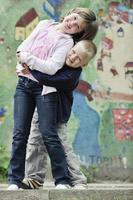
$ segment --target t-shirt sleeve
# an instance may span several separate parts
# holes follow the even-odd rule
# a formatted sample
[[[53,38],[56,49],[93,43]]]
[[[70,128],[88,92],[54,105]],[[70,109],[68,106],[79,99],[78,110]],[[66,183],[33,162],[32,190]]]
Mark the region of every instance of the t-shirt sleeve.
[[[47,74],[52,75],[56,73],[59,69],[63,67],[67,54],[72,47],[73,45],[73,39],[71,38],[61,38],[59,42],[55,48],[55,50],[52,56],[46,59],[46,60],[38,58],[37,57],[32,55],[28,53],[25,55],[21,54],[21,62],[25,62],[30,68],[30,69],[34,70],[34,69]]]
[[[28,48],[31,43],[32,45],[32,43],[35,39],[38,34],[39,31],[41,27],[45,26],[48,22],[48,20],[41,20],[35,28],[31,33],[18,47],[16,51],[16,52],[21,51],[28,51]]]

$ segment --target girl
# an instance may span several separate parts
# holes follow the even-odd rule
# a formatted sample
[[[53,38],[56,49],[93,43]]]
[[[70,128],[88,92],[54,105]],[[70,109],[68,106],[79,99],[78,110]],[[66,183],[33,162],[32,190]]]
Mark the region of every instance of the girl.
[[[27,64],[31,70],[35,69],[44,73],[51,75],[56,73],[64,64],[66,55],[75,41],[79,41],[81,39],[92,39],[95,37],[97,30],[96,19],[95,15],[91,10],[82,8],[76,8],[69,12],[69,13],[60,23],[56,23],[50,20],[46,21],[41,21],[31,34],[17,49],[17,58],[18,62],[17,67],[17,72],[19,79],[16,89],[16,92],[14,98],[14,125],[12,149],[12,154],[9,167],[8,179],[10,184],[8,190],[16,190],[23,186],[22,181],[24,177],[26,148],[30,130],[31,122],[35,108],[36,106],[38,113],[40,130],[42,134],[43,140],[50,158],[53,176],[55,180],[55,185],[59,186],[63,185],[65,189],[69,183],[69,177],[67,165],[64,151],[57,133],[57,117],[58,95],[55,88],[41,85],[39,83],[24,67],[23,63]]]

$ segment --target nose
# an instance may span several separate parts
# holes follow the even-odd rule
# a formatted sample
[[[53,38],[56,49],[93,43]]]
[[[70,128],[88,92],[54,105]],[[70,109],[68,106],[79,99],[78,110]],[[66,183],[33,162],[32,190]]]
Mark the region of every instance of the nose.
[[[76,59],[76,54],[72,54],[74,55],[71,55],[71,60],[73,63]]]
[[[70,24],[71,27],[76,25],[76,22],[75,21],[71,21]]]

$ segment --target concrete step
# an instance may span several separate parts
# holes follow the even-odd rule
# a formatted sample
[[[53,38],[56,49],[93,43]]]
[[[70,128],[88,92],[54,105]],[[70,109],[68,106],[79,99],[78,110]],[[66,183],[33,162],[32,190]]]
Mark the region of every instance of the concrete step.
[[[70,189],[64,190],[60,190],[54,189],[53,185],[49,184],[48,186],[48,184],[44,186],[44,189],[38,190],[26,190],[10,191],[6,190],[7,186],[8,185],[0,185],[0,200],[133,200],[133,184],[110,184],[104,183],[106,184],[88,184],[88,185],[87,189],[83,190]]]

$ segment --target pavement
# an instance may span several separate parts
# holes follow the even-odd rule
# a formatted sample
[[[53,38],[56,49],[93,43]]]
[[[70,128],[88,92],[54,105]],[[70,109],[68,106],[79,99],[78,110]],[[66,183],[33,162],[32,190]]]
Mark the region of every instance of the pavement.
[[[0,200],[133,200],[133,183],[92,183],[87,185],[87,189],[81,190],[77,189],[73,189],[59,190],[55,189],[53,184],[50,182],[46,182],[43,188],[39,190],[28,190],[8,191],[7,188],[7,184],[0,184]]]

